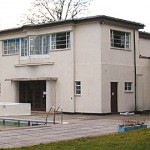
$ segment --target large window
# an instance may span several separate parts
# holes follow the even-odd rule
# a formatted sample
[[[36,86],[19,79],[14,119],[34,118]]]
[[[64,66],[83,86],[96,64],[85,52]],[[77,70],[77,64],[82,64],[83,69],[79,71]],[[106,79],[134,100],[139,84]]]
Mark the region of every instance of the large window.
[[[5,40],[4,43],[4,54],[7,54],[5,55],[10,54],[15,54],[19,52],[20,45],[19,42],[20,44],[20,39],[11,39],[9,40]]]
[[[51,35],[46,35],[40,36],[42,35],[38,36],[30,36],[30,55],[39,55],[48,54],[49,49],[49,45],[50,41],[49,42],[50,36]]]
[[[113,30],[111,30],[111,47],[122,48],[126,49],[130,49],[130,33],[124,32]]]
[[[7,55],[8,54],[15,54],[19,52],[19,50],[22,57],[32,55],[45,55],[49,53],[50,49],[52,50],[63,49],[70,48],[70,32],[61,32],[59,33],[44,35],[29,36],[24,38],[12,39],[3,41],[4,49],[3,54]]]
[[[51,49],[63,49],[70,48],[70,32],[63,32],[61,33],[52,34],[51,36]]]

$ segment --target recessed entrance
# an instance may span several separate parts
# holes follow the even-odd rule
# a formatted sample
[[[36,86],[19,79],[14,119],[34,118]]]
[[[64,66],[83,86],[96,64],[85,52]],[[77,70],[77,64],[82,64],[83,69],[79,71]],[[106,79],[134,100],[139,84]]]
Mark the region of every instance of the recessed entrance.
[[[31,103],[31,110],[34,111],[46,111],[46,81],[19,81],[19,99],[20,103]]]

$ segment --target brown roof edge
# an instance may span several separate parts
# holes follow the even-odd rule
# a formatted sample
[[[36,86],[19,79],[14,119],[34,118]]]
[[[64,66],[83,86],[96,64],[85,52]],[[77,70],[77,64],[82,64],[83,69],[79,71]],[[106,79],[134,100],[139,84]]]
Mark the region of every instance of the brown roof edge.
[[[99,19],[99,20],[101,24],[106,24],[104,23],[109,24],[118,25],[130,28],[138,29],[142,29],[146,26],[144,24],[132,21],[121,19],[117,18],[104,15],[100,15],[96,16],[93,16],[84,18],[80,18],[75,20],[77,23],[89,21],[94,21],[95,19],[95,21]]]
[[[141,31],[139,31],[139,37],[141,38],[150,39],[150,33]]]
[[[3,34],[16,32],[20,32],[27,29],[37,29],[45,27],[49,27],[61,25],[71,24],[75,24],[87,22],[92,21],[98,21],[103,24],[103,23],[116,25],[123,26],[129,28],[139,29],[143,29],[145,25],[140,23],[135,22],[121,19],[108,16],[103,15],[99,15],[97,16],[93,16],[81,18],[77,18],[68,20],[58,21],[52,22],[41,24],[34,25],[30,24],[31,25],[27,25],[21,26],[23,27],[9,29],[3,30],[0,31],[0,34]]]

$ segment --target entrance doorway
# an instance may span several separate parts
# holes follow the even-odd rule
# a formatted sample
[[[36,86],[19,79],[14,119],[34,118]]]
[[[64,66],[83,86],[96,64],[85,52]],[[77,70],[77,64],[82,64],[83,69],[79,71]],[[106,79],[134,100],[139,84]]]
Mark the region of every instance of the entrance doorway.
[[[34,111],[46,111],[46,81],[20,81],[19,84],[19,99],[20,103],[31,103],[31,110]]]
[[[117,99],[118,95],[117,91],[118,93],[118,82],[111,82],[111,112],[114,113],[118,112],[118,100]]]

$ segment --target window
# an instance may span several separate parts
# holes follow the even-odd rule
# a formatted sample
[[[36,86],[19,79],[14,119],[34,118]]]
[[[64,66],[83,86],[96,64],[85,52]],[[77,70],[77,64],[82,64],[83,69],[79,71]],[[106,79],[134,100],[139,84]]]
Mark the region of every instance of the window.
[[[21,56],[28,56],[28,39],[26,38],[22,38],[21,41]]]
[[[111,47],[122,48],[126,49],[130,49],[130,33],[124,32],[113,30],[111,30]]]
[[[50,47],[50,36],[48,35],[43,35],[42,38],[42,43],[43,47],[42,48],[43,54],[48,54]]]
[[[5,55],[10,54],[15,54],[19,52],[20,46],[20,39],[11,39],[9,40],[5,40],[4,43],[4,54],[7,54]]]
[[[70,48],[70,32],[63,32],[61,33],[52,34],[51,37],[51,47],[52,51],[54,49],[63,49]]]
[[[31,55],[46,55],[49,53],[50,49],[54,50],[59,49],[63,49],[70,48],[70,32],[62,32],[58,33],[45,35],[42,35],[30,36],[22,38],[12,39],[3,41],[3,54],[7,55],[8,54],[15,54],[19,52],[20,50],[20,54],[22,58],[23,57]]]
[[[124,88],[125,92],[133,92],[133,89],[132,84],[134,83],[130,82],[125,82],[125,87]]]
[[[81,95],[81,81],[75,81],[75,95]]]
[[[50,35],[46,35],[40,36],[42,35],[38,36],[32,36],[28,37],[30,38],[30,55],[39,55],[48,54],[49,49],[49,45],[50,41],[49,43]]]

